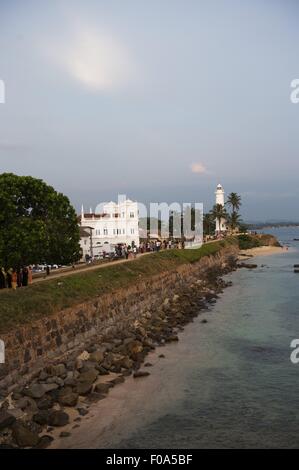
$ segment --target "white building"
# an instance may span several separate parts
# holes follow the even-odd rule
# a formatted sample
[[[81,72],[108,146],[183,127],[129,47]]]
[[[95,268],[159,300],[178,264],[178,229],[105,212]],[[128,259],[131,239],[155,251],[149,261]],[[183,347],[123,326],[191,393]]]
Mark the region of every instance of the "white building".
[[[218,184],[215,194],[216,196],[216,205],[220,205],[224,207],[225,203],[225,193],[223,188],[221,184]],[[227,231],[226,221],[223,217],[220,221],[217,218],[216,222],[216,231],[215,229],[216,234],[219,234]]]
[[[80,227],[85,228],[87,232],[91,230],[90,256],[95,256],[104,251],[109,251],[108,246],[113,247],[118,244],[122,244],[139,246],[139,224],[138,203],[128,199],[116,203],[112,201],[103,205],[101,213],[85,213],[83,207],[79,218]],[[88,245],[88,241],[85,236],[85,239],[81,238],[81,245]]]

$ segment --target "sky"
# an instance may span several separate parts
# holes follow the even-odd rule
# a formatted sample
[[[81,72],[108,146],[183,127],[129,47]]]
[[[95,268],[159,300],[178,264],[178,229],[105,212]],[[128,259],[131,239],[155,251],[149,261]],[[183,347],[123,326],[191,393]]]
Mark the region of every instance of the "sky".
[[[298,219],[299,175],[299,106],[290,101],[291,81],[299,76],[298,46],[299,40],[299,3],[294,0],[121,0],[0,0],[0,79],[5,85],[5,103],[0,105],[0,171],[41,178],[68,196],[79,212],[82,202],[87,210],[102,201],[116,200],[118,194],[125,194],[132,199],[142,202],[203,202],[206,210],[212,207],[216,185],[220,182],[227,193],[234,191],[243,196],[242,214],[245,220]]]

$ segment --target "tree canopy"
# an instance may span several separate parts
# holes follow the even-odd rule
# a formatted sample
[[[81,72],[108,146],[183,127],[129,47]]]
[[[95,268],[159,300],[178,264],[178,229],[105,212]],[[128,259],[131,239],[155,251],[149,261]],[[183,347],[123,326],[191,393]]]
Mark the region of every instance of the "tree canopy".
[[[76,213],[68,198],[61,193],[56,192],[54,188],[48,185],[44,181],[28,176],[20,176],[10,173],[2,173],[0,177],[0,264],[6,267],[15,267],[44,262],[51,264],[66,264],[80,259],[79,232]]]

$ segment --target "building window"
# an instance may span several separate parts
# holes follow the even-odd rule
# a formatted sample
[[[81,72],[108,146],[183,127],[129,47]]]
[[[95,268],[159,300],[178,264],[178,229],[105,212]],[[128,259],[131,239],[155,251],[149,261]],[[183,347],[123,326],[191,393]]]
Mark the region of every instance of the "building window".
[[[125,218],[125,212],[122,212],[122,218]]]
[[[131,228],[131,234],[134,234],[134,228]]]
[[[125,229],[123,229],[123,234],[125,234]]]
[[[105,227],[103,231],[104,235],[108,235],[108,229],[106,228]]]
[[[87,243],[87,240],[84,240],[84,245],[88,244]]]
[[[130,218],[134,218],[134,212],[130,212]]]

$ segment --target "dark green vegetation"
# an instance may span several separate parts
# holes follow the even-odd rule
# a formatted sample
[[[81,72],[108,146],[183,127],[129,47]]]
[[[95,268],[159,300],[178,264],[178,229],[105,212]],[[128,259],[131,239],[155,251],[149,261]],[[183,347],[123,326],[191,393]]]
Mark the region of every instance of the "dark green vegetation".
[[[237,237],[239,242],[239,248],[243,250],[248,249],[264,246],[266,245],[277,246],[279,247],[280,245],[276,238],[274,236],[265,234],[259,234],[254,236],[250,235],[242,234]]]
[[[27,176],[19,176],[9,173],[0,174],[0,266],[7,268],[15,268],[25,265],[45,262],[49,264],[66,264],[80,259],[79,232],[76,214],[67,197],[56,191],[41,180]]]
[[[174,269],[182,264],[195,262],[204,256],[216,254],[221,248],[237,243],[236,239],[229,239],[205,245],[198,249],[186,250],[168,250],[143,256],[138,259],[85,272],[39,282],[16,291],[4,290],[0,292],[0,332],[9,331],[9,329],[23,323],[46,316],[56,311],[78,304],[119,288],[126,288],[140,280],[146,280],[156,274]]]

